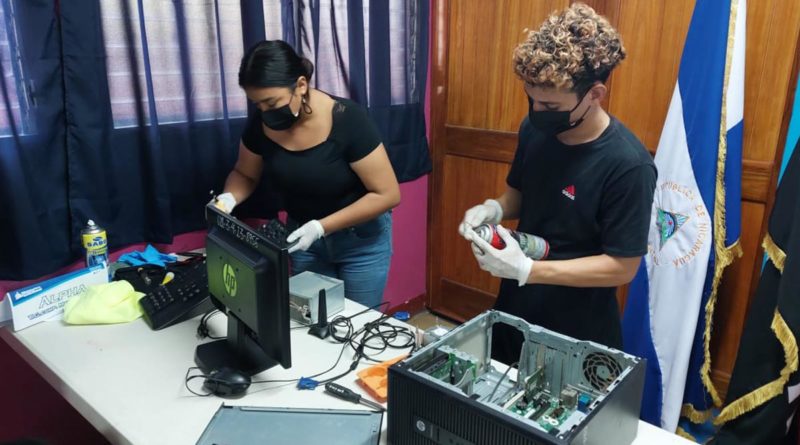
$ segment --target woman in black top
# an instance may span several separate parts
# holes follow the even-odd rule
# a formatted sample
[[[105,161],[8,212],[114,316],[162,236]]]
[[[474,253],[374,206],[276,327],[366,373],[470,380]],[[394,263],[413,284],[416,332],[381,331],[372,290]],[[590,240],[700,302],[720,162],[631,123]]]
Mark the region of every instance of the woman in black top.
[[[250,117],[242,136],[237,163],[227,179],[224,192],[217,199],[217,206],[228,212],[252,194],[264,171],[282,197],[292,231],[286,241],[298,243],[291,247],[293,274],[308,270],[344,280],[346,297],[370,306],[380,303],[387,277],[391,253],[391,219],[389,211],[400,202],[399,185],[377,130],[364,108],[349,100],[333,97],[308,85],[314,70],[311,62],[300,56],[284,41],[264,41],[252,47],[243,57],[239,73],[239,84],[260,112]]]

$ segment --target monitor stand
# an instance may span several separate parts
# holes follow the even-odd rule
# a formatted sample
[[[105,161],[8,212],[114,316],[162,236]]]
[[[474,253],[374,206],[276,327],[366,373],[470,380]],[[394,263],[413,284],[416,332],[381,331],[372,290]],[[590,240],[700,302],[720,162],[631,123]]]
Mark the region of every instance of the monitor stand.
[[[195,354],[195,362],[202,371],[206,374],[224,367],[232,368],[252,376],[272,367],[279,363],[267,355],[247,333],[248,327],[233,314],[228,313],[228,329],[227,338],[206,343],[197,346]]]

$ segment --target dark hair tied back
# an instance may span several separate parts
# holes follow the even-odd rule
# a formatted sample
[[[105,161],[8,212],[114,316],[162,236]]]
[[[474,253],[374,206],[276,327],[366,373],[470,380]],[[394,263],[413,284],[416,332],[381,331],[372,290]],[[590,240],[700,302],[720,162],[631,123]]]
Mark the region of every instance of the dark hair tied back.
[[[247,50],[241,61],[239,72],[239,84],[241,88],[254,87],[262,88],[271,87],[293,87],[300,76],[305,77],[310,82],[314,69],[313,64],[307,58],[299,56],[290,45],[281,40],[261,41]]]
[[[312,62],[307,58],[302,56],[301,61],[301,62],[304,68],[306,74],[305,75],[306,78],[309,83],[314,72],[314,66]]]

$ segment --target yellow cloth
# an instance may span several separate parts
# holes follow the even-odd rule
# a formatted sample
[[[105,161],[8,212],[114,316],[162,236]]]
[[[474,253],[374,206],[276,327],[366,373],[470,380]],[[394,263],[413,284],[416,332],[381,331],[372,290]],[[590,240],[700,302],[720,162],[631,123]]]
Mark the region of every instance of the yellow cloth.
[[[64,322],[71,324],[106,324],[130,322],[140,317],[142,312],[138,304],[139,299],[145,294],[136,292],[130,283],[124,280],[104,284],[89,286],[86,291],[73,297],[66,303],[64,311]]]

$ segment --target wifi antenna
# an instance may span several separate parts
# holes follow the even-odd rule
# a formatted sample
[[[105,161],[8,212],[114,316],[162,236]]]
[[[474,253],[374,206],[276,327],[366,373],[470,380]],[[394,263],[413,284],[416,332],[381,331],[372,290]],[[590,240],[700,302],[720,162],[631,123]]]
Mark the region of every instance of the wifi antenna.
[[[330,329],[331,327],[328,322],[327,317],[327,313],[326,292],[324,288],[319,290],[318,300],[317,323],[309,329],[308,333],[322,339],[324,339],[331,335]]]

